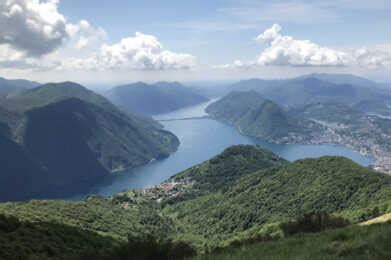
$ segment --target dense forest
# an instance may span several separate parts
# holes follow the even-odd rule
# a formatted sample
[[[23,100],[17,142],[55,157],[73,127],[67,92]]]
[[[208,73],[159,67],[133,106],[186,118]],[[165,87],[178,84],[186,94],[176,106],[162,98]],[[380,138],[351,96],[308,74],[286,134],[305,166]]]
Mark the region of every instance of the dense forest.
[[[40,256],[44,258],[50,256],[61,257],[65,254],[76,254],[87,253],[103,243],[108,245],[103,252],[94,250],[103,257],[131,247],[132,243],[142,243],[166,254],[192,255],[196,253],[209,253],[235,246],[244,246],[257,242],[274,240],[283,241],[296,233],[312,231],[316,232],[331,228],[338,228],[362,222],[388,212],[390,207],[391,185],[391,177],[360,166],[348,159],[340,157],[324,157],[316,159],[305,159],[290,163],[268,151],[254,146],[239,145],[228,148],[221,154],[203,163],[178,174],[161,184],[149,189],[124,192],[108,198],[92,196],[80,201],[42,200],[0,204],[0,211],[3,221],[13,223],[11,229],[3,228],[7,236],[3,236],[2,255],[11,253]],[[75,243],[70,239],[63,239],[61,244],[64,250],[55,250],[56,245],[48,243],[44,248],[34,246],[38,239],[48,239],[44,230],[49,230],[51,239],[61,239],[62,236],[73,237],[85,232],[83,242]],[[24,250],[15,251],[8,248],[18,246]],[[39,230],[39,236],[30,230]],[[351,232],[349,228],[345,230],[348,236]],[[26,243],[26,240],[36,241]]]

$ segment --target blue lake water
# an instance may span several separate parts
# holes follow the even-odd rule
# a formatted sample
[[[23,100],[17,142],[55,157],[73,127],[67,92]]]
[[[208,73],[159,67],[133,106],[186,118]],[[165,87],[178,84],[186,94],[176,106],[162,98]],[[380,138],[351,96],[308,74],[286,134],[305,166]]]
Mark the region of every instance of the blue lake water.
[[[196,119],[192,120],[188,120],[166,121],[162,122],[166,130],[173,132],[179,139],[181,143],[177,151],[167,158],[162,160],[156,161],[144,166],[121,173],[109,182],[95,188],[90,191],[91,194],[98,194],[106,196],[114,194],[129,189],[150,187],[163,181],[171,176],[188,168],[209,159],[221,152],[228,147],[237,144],[257,144],[263,147],[271,150],[275,153],[288,160],[292,161],[303,158],[312,157],[318,157],[326,155],[335,155],[347,157],[362,165],[367,166],[373,163],[374,160],[348,148],[337,145],[309,145],[287,144],[275,144],[243,136],[234,128],[211,119]],[[158,116],[154,119],[163,120],[177,118],[199,117],[205,115],[204,109],[207,105],[207,103]],[[83,197],[88,194],[83,194],[76,197]]]

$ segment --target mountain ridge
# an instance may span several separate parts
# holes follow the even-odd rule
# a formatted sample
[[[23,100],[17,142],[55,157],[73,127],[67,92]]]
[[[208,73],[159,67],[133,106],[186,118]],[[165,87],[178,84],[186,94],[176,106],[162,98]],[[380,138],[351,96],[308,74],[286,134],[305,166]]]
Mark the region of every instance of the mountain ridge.
[[[112,102],[125,110],[140,114],[149,115],[155,115],[170,112],[184,107],[198,104],[207,101],[208,99],[194,92],[191,89],[184,86],[178,82],[159,82],[152,84],[141,82],[131,84],[123,85],[115,87],[108,91],[106,95]]]
[[[321,126],[296,116],[293,116],[280,106],[271,100],[266,99],[253,89],[249,91],[234,91],[208,106],[205,111],[211,116],[217,120],[227,123],[234,126],[243,134],[279,143],[290,142],[303,142],[311,140],[313,131],[322,131]]]
[[[25,153],[29,159],[23,160],[22,164],[30,165],[29,160],[33,161],[41,171],[31,171],[31,177],[27,171],[23,171],[24,177],[29,178],[31,187],[23,192],[10,191],[7,199],[21,199],[39,197],[60,197],[81,192],[112,176],[111,173],[136,167],[148,163],[152,160],[164,158],[177,149],[179,141],[173,134],[162,129],[160,125],[152,120],[121,112],[105,98],[88,90],[76,83],[64,83],[48,84],[23,92],[10,98],[1,105],[13,115],[16,119],[10,116],[8,112],[0,112],[0,122],[4,123],[4,138],[20,148],[21,159]],[[18,176],[18,170],[16,165],[4,176]],[[6,154],[9,149],[14,149],[11,145],[1,147]],[[41,193],[32,192],[36,187],[40,187]],[[1,185],[5,187],[9,186],[5,178]],[[23,177],[19,177],[18,182],[23,182]],[[5,161],[0,167],[5,167]]]

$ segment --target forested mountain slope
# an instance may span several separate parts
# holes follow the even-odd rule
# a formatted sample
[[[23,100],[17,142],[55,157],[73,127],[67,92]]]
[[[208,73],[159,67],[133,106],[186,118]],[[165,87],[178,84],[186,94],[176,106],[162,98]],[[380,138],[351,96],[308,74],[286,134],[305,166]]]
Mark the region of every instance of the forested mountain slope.
[[[164,130],[154,121],[122,112],[103,97],[88,90],[76,83],[49,84],[25,91],[8,99],[5,103],[0,102],[0,122],[2,122],[2,139],[4,143],[0,148],[4,161],[0,164],[2,181],[0,184],[7,192],[5,197],[0,197],[0,200],[11,200],[46,197],[61,197],[83,191],[108,177],[113,172],[146,164],[152,160],[166,157],[178,147],[179,141],[174,135]],[[10,190],[6,187],[25,187],[26,188]]]
[[[242,241],[269,239],[281,239],[287,236],[282,225],[305,214],[319,213],[342,217],[352,223],[358,223],[389,211],[391,202],[391,177],[360,166],[350,160],[340,157],[324,157],[316,159],[305,159],[290,163],[269,152],[258,147],[240,145],[229,148],[221,154],[203,163],[176,175],[160,185],[145,190],[124,192],[110,198],[90,197],[81,201],[36,201],[0,204],[0,213],[16,217],[24,222],[29,221],[50,223],[54,222],[110,237],[119,243],[123,242],[129,234],[136,239],[152,233],[159,240],[185,241],[200,252],[206,252]]]

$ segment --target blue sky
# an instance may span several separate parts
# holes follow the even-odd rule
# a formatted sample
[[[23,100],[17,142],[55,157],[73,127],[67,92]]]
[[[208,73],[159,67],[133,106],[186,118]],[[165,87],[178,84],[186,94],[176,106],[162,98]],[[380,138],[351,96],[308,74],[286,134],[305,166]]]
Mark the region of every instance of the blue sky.
[[[0,19],[9,29],[0,33],[0,71],[15,77],[40,78],[47,80],[61,80],[71,76],[82,82],[113,81],[123,82],[137,80],[153,81],[158,80],[205,80],[238,79],[252,77],[285,77],[314,72],[336,72],[353,73],[385,81],[391,81],[390,71],[391,63],[391,2],[386,0],[341,0],[319,1],[294,0],[266,1],[243,0],[209,1],[165,1],[85,0],[81,1],[67,0],[10,0],[13,5],[0,5],[7,12],[27,21],[29,17],[34,17],[42,30],[29,31],[9,15]],[[28,36],[31,32],[30,38],[46,42],[47,49],[38,49],[27,45],[23,35]],[[274,35],[269,41],[264,34],[269,28]],[[47,11],[57,14],[48,20],[43,15]],[[15,12],[14,4],[20,6],[20,12]],[[54,27],[45,32],[47,25]],[[36,2],[34,8],[30,8],[32,2]],[[150,44],[146,49],[143,44]]]
[[[354,8],[341,6],[319,8],[317,2],[321,3],[326,1],[228,1],[196,1],[192,0],[182,1],[175,0],[159,1],[99,0],[101,1],[88,0],[78,1],[77,5],[74,0],[61,0],[60,9],[73,21],[85,19],[105,28],[113,42],[118,41],[126,35],[130,35],[137,31],[157,36],[159,40],[172,49],[190,52],[209,60],[226,62],[244,56],[249,58],[259,51],[260,45],[250,40],[274,23],[280,23],[289,34],[301,39],[309,39],[322,45],[333,46],[354,46],[381,44],[391,42],[391,1],[360,1],[364,3]],[[291,17],[272,16],[274,11],[271,5],[280,3],[294,5],[313,6],[321,15],[307,13],[308,19],[295,16],[301,14],[299,11],[290,10]],[[242,8],[252,9],[254,5],[261,9],[270,6],[270,17],[259,21],[260,17],[247,17],[247,22],[235,16],[229,9]],[[260,11],[260,16],[269,10],[255,10],[253,12]],[[354,4],[355,1],[349,1],[345,5]],[[230,28],[231,24],[239,28]],[[220,45],[224,43],[224,48]],[[266,2],[270,4],[261,4]]]

